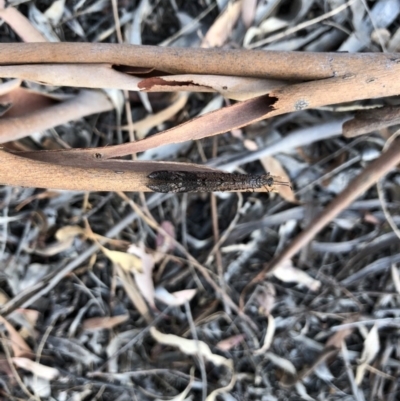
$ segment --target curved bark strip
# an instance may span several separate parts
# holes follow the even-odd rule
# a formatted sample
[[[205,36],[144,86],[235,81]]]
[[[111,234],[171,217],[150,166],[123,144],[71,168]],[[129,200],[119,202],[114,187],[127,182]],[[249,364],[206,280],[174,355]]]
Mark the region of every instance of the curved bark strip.
[[[296,80],[314,80],[340,76],[361,71],[374,65],[382,68],[393,59],[400,60],[400,54],[394,53],[358,53],[354,54],[338,53],[317,53],[251,50],[239,49],[235,50],[192,48],[175,48],[118,44],[94,43],[1,43],[0,48],[0,64],[63,63],[105,63],[155,69],[174,74],[209,74]]]

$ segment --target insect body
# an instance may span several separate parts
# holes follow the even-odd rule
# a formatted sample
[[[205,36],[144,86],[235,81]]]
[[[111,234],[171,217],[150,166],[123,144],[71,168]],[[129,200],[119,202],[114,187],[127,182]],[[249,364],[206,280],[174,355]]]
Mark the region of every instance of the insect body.
[[[237,191],[252,191],[264,187],[268,192],[272,191],[274,185],[291,185],[286,182],[278,182],[268,173],[264,175],[246,174],[235,174],[220,172],[197,172],[175,171],[157,171],[152,173],[148,176],[149,180],[147,187],[155,192],[168,193],[191,192]]]

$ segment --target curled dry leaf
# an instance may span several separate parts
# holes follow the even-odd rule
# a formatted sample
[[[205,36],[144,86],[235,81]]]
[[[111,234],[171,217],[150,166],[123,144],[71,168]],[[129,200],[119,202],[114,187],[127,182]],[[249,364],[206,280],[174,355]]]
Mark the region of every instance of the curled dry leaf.
[[[245,338],[245,334],[237,334],[239,335],[232,336],[217,343],[216,347],[222,351],[228,351],[236,346],[242,342]]]
[[[87,235],[88,233],[85,229],[79,226],[65,226],[56,231],[55,237],[58,241],[62,242],[70,240],[74,238],[79,235]]]
[[[129,319],[129,315],[127,313],[126,315],[122,315],[110,317],[101,317],[91,318],[87,319],[82,322],[82,328],[85,330],[90,330],[111,329],[116,326],[123,323]]]
[[[275,298],[276,292],[274,286],[270,283],[265,283],[262,285],[257,286],[255,293],[255,299],[259,306],[259,313],[266,316],[269,316],[275,304]]]
[[[270,347],[272,343],[275,332],[275,321],[272,315],[270,313],[268,316],[268,325],[266,334],[264,340],[263,346],[259,349],[254,352],[255,355],[261,354],[266,352]]]
[[[12,360],[13,363],[20,368],[22,368],[31,372],[38,377],[43,378],[49,380],[53,380],[57,378],[59,374],[59,372],[57,369],[47,366],[41,364],[33,361],[27,358],[19,357],[13,357]]]
[[[360,365],[357,367],[355,380],[358,386],[360,385],[363,379],[367,366],[375,357],[380,349],[380,345],[378,331],[378,326],[374,325],[368,334],[364,342],[364,346],[362,354],[360,361]]]
[[[8,333],[9,340],[9,344],[13,351],[15,357],[25,356],[27,355],[31,355],[32,353],[31,349],[19,333],[4,317],[0,316],[0,323],[4,324],[5,327]]]
[[[135,245],[131,245],[128,250],[129,255],[137,257],[141,262],[141,270],[135,270],[131,272],[134,274],[135,281],[141,293],[151,307],[155,308],[154,297],[154,285],[152,275],[155,262],[153,256],[145,252],[143,248]]]
[[[282,181],[290,182],[288,175],[284,169],[279,161],[275,158],[271,156],[261,158],[261,163],[262,163],[266,171],[278,176],[282,177]],[[287,201],[293,203],[298,203],[298,202],[292,190],[289,186],[279,186],[279,194]]]
[[[171,293],[166,290],[166,289],[162,287],[158,287],[155,291],[154,295],[156,299],[162,302],[167,305],[174,306],[179,306],[183,305],[188,302],[196,295],[197,291],[196,289],[188,289]]]
[[[205,342],[188,339],[174,335],[170,334],[163,334],[153,327],[151,327],[150,332],[154,339],[159,343],[165,345],[177,347],[186,355],[200,355],[217,366],[226,366],[229,370],[233,371],[233,361],[219,355],[212,353],[209,347]]]
[[[164,221],[161,223],[161,227],[169,236],[163,234],[163,233],[159,232],[157,233],[156,240],[156,246],[157,252],[159,252],[163,254],[167,253],[175,248],[174,241],[173,243],[172,238],[175,239],[175,226],[169,221]]]
[[[284,282],[295,282],[299,284],[304,285],[312,291],[318,291],[320,287],[321,283],[319,280],[315,280],[303,271],[294,267],[292,262],[290,259],[280,263],[272,273],[275,277]]]
[[[91,236],[91,232],[89,232],[83,228],[78,226],[65,226],[58,230],[55,235],[57,242],[52,243],[41,249],[35,248],[32,252],[38,255],[47,256],[53,256],[60,253],[65,251],[71,247],[73,243],[75,237],[79,235],[87,236]]]
[[[340,349],[342,345],[342,343],[349,335],[353,333],[354,329],[352,328],[343,328],[343,329],[336,332],[328,339],[326,343],[326,347],[332,346],[337,348]]]
[[[101,247],[103,252],[112,262],[117,264],[126,272],[132,273],[135,272],[143,272],[142,263],[140,258],[135,255],[123,252],[109,250],[105,247]]]
[[[239,17],[241,9],[241,1],[238,1],[234,3],[229,3],[226,9],[222,13],[215,21],[206,34],[203,40],[201,47],[219,47],[223,45],[228,39]]]
[[[391,269],[391,273],[392,279],[395,289],[399,295],[400,293],[400,278],[399,271],[395,264],[392,264]]]

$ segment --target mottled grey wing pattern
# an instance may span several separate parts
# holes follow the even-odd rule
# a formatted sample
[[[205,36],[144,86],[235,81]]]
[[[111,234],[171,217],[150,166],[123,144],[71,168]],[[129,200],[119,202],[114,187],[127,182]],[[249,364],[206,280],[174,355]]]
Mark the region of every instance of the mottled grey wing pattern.
[[[196,192],[198,189],[198,179],[197,174],[188,172],[158,171],[152,173],[147,177],[153,181],[153,182],[147,184],[147,187],[155,192],[166,193],[175,193]]]
[[[156,192],[167,193],[202,192],[227,191],[237,190],[254,191],[254,189],[264,187],[268,191],[274,182],[273,178],[268,174],[263,175],[243,174],[233,174],[221,172],[199,172],[199,173],[179,171],[158,171],[150,174],[148,177],[150,181],[147,185],[148,188]]]

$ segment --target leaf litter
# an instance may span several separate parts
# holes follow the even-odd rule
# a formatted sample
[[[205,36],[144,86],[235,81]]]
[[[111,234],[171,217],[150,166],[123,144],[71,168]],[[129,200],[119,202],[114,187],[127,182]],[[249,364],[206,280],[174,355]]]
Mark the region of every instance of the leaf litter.
[[[398,61],[399,48],[398,1],[246,1],[212,2],[208,8],[201,2],[142,1],[137,5],[118,2],[64,2],[1,2],[0,87],[0,176],[4,185],[1,190],[1,323],[2,382],[0,398],[133,400],[137,399],[216,400],[251,399],[364,399],[395,400],[399,391],[398,334],[400,244],[396,228],[400,226],[400,173]],[[294,190],[276,193],[217,193],[213,202],[209,194],[169,195],[144,195],[146,176],[155,170],[196,171],[213,169],[260,174],[270,171],[292,183]],[[156,48],[106,46],[119,41],[147,45],[165,44]],[[123,197],[111,191],[127,191]]]

